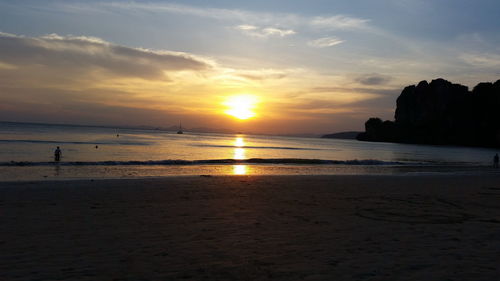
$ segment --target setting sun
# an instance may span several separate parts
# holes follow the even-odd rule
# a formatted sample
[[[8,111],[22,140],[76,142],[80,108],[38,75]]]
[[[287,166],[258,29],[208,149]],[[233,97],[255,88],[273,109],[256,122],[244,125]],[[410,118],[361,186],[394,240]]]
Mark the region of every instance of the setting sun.
[[[224,112],[227,114],[242,120],[248,119],[256,116],[256,113],[254,111],[257,101],[256,97],[251,95],[238,95],[236,96],[232,96],[228,98],[224,104],[228,109]]]

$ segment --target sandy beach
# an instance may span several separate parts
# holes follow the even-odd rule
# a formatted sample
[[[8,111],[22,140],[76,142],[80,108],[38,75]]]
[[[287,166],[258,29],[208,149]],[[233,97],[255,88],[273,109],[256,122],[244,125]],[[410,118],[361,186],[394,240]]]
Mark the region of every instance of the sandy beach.
[[[425,176],[385,176],[259,176],[175,177],[156,179],[56,181],[0,183],[0,280],[498,280],[500,249],[500,176],[453,176],[449,175]]]

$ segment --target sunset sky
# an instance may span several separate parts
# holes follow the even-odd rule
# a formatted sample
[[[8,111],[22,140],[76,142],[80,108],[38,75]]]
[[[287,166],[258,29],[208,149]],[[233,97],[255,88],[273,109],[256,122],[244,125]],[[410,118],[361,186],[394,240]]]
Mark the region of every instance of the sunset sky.
[[[108,125],[143,125],[168,127],[181,121],[186,128],[202,127],[223,128],[247,132],[282,134],[314,133],[318,134],[349,130],[362,130],[367,119],[374,116],[393,120],[395,101],[404,86],[439,77],[472,87],[479,82],[500,80],[500,2],[480,0],[403,0],[241,1],[235,0],[215,1],[0,1],[0,121],[14,121]]]

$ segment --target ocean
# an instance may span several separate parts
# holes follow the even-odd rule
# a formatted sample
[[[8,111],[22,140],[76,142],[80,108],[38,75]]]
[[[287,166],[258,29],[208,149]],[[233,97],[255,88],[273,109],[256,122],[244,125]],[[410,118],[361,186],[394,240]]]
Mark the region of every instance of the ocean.
[[[251,175],[270,174],[274,175],[333,174],[370,174],[445,173],[492,173],[496,172],[491,166],[493,155],[499,151],[495,149],[449,146],[441,146],[363,142],[352,140],[235,134],[197,133],[186,131],[182,134],[171,131],[67,125],[57,125],[26,123],[0,122],[0,180],[38,180],[153,177],[191,175]],[[62,158],[60,162],[54,162],[54,150],[58,145],[62,151]]]

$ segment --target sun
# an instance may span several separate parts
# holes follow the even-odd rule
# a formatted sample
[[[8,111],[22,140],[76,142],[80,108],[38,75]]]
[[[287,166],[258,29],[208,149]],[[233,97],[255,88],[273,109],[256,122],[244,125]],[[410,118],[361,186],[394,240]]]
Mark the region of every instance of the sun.
[[[237,95],[231,96],[223,103],[228,108],[225,113],[234,117],[241,120],[245,120],[256,116],[256,113],[254,111],[257,101],[257,97],[250,95]]]

